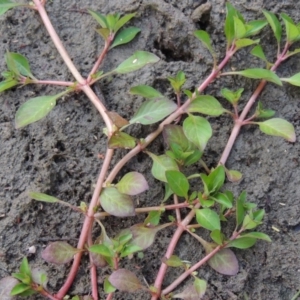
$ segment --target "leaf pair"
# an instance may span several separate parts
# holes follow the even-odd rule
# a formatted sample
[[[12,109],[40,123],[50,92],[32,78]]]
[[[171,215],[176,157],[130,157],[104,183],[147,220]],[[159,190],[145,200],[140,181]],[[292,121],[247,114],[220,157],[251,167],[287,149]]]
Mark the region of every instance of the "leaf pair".
[[[136,15],[135,13],[130,14],[120,17],[120,14],[109,14],[105,16],[97,12],[92,10],[88,10],[92,17],[100,24],[101,28],[96,30],[107,42],[112,36],[113,42],[110,47],[110,49],[120,45],[125,44],[129,42],[136,36],[140,29],[136,27],[130,27],[123,29],[120,31],[118,31]]]

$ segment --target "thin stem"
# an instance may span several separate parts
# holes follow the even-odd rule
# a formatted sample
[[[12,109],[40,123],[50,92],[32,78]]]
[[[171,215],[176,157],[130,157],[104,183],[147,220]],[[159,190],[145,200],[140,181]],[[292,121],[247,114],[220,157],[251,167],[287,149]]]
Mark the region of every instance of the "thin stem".
[[[89,252],[89,257],[91,266],[90,267],[90,273],[92,290],[92,294],[93,300],[98,300],[98,287],[97,276],[97,272],[96,265],[94,264],[91,252]],[[88,244],[89,247],[93,245],[92,236],[92,226],[91,226],[89,231],[87,240]]]
[[[176,215],[176,219],[178,223],[181,222],[181,215],[180,210],[177,206],[177,208],[175,208]],[[174,201],[174,205],[178,206],[177,205],[179,204],[178,199],[178,197],[175,193],[173,196]]]
[[[30,85],[31,83],[34,84],[42,84],[49,85],[66,86],[68,87],[74,85],[74,82],[65,81],[61,81],[45,80],[30,80]]]
[[[107,295],[106,300],[112,300],[113,298],[114,293],[112,293],[114,292],[110,293]]]
[[[145,207],[140,208],[136,208],[135,211],[136,214],[143,213],[148,213],[152,211],[156,211],[171,210],[183,208],[190,207],[195,204],[198,203],[198,200],[195,200],[191,203],[186,203],[188,202],[163,206]],[[112,215],[106,212],[99,212],[101,213],[96,213],[94,216],[94,218],[100,219],[109,216],[111,216]]]
[[[232,131],[229,139],[226,146],[220,159],[219,164],[224,165],[228,158],[234,144],[242,126],[244,121],[255,102],[265,86],[267,82],[266,80],[262,80],[247,103],[240,116],[240,117],[235,120],[235,124]],[[284,60],[286,54],[290,46],[287,42],[282,52],[278,57],[275,63],[271,69],[271,71],[275,71],[278,67]]]
[[[79,249],[83,249],[87,239],[89,231],[93,223],[94,217],[94,209],[97,205],[99,196],[101,192],[105,177],[111,161],[113,155],[114,149],[107,149],[103,164],[97,182],[89,208],[86,216],[84,222],[77,247]],[[73,282],[78,270],[81,258],[83,252],[79,252],[79,253],[75,255],[73,263],[69,274],[64,284],[59,291],[57,295],[56,295],[58,299],[62,299],[66,294]]]
[[[80,74],[70,58],[60,39],[55,30],[50,20],[42,2],[39,0],[33,0],[37,9],[48,32],[53,42],[61,56],[68,68],[75,78],[78,83],[82,86],[81,90],[85,93],[95,106],[101,115],[107,127],[109,132],[113,132],[113,124],[111,120],[106,113],[106,108],[92,90],[87,84],[86,80]]]

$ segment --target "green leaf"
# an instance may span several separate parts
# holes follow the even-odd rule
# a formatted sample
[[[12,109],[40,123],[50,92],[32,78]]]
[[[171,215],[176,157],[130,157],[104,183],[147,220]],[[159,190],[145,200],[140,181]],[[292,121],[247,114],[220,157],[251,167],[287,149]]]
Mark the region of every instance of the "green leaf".
[[[11,88],[17,85],[18,85],[19,82],[17,80],[10,78],[12,79],[7,79],[4,81],[0,82],[0,92],[2,92]]]
[[[194,31],[194,35],[200,40],[209,51],[212,55],[213,56],[215,55],[211,43],[210,37],[208,33],[206,31],[202,30],[196,30],[198,31]]]
[[[252,247],[256,242],[256,238],[246,237],[241,237],[239,238],[238,238],[229,242],[226,247],[234,247],[240,249],[246,249]]]
[[[177,109],[177,105],[172,101],[167,99],[150,99],[146,101],[145,101],[138,110],[130,121],[129,120],[130,124],[136,123],[140,123],[144,125],[147,125],[155,123],[163,119],[169,115]]]
[[[120,18],[117,22],[114,27],[114,32],[117,33],[117,31],[133,18],[136,14],[137,13],[130,13],[132,14],[128,14]]]
[[[168,183],[166,181],[165,184],[165,190],[164,199],[163,197],[162,203],[163,203],[169,199],[169,198],[173,193],[173,192],[170,187]]]
[[[239,182],[242,178],[243,177],[242,173],[236,170],[233,170],[225,169],[226,174],[227,178],[230,182]]]
[[[116,289],[109,281],[107,277],[104,280],[104,292],[107,294],[112,293],[116,291]]]
[[[237,226],[238,226],[243,222],[245,214],[245,210],[244,206],[246,199],[247,194],[246,193],[244,190],[237,199],[236,202],[236,218]]]
[[[66,92],[55,95],[49,96],[42,96],[34,98],[31,99],[22,104],[19,108],[16,113],[15,120],[16,127],[17,129],[23,127],[27,125],[35,122],[41,119],[47,115],[55,106],[56,104],[56,100],[64,94]]]
[[[111,30],[109,31],[114,32],[114,28],[119,18],[119,15],[117,14],[109,14],[107,16],[106,14],[106,19],[107,27]]]
[[[225,249],[222,249],[213,256],[208,262],[209,266],[218,272],[225,275],[230,275],[232,276],[237,274],[239,270],[238,262],[236,257],[232,250],[227,248],[223,248]]]
[[[255,114],[257,118],[269,118],[275,115],[275,111],[268,109],[264,109],[262,105],[261,101],[259,101],[256,109]]]
[[[106,42],[107,41],[110,35],[110,30],[107,28],[99,28],[101,29],[96,29],[96,32],[100,34],[103,38]]]
[[[102,255],[106,257],[114,257],[115,255],[114,251],[104,244],[100,244],[96,245],[93,245],[88,248],[88,251]]]
[[[197,97],[196,97],[187,108],[187,112],[192,113],[196,113],[194,112],[201,113],[206,115],[215,116],[219,116],[225,112],[227,111],[225,110],[217,99],[209,95],[201,95]]]
[[[227,208],[232,208],[232,202],[230,198],[228,197],[226,193],[219,193],[215,194],[212,198],[214,200],[218,203],[222,205]]]
[[[300,49],[298,49],[300,48],[296,49],[292,51],[288,51],[286,57],[290,57],[299,53],[300,53]],[[299,29],[300,31],[300,28]]]
[[[28,77],[32,79],[36,79],[35,78],[31,72],[29,63],[27,59],[22,55],[18,53],[11,52],[7,52],[5,55],[5,59],[8,67],[10,71],[14,72],[15,74],[20,75],[20,74],[26,77]]]
[[[81,251],[82,250],[73,247],[69,244],[68,243],[63,241],[58,241],[60,242],[55,242],[51,243],[43,250],[42,254],[42,258],[48,262],[60,265],[61,264],[65,264],[69,262],[73,259],[74,255]]]
[[[128,43],[132,40],[133,40],[136,35],[141,31],[139,28],[135,27],[129,27],[125,29],[124,29],[118,33],[114,39],[112,45],[110,46],[110,50],[111,49],[117,46]]]
[[[300,33],[298,28],[294,23],[289,16],[283,13],[282,12],[281,17],[285,24],[286,29],[287,41],[290,43],[292,43],[298,40]]]
[[[211,231],[217,230],[221,230],[220,219],[217,213],[214,211],[208,208],[203,208],[205,209],[196,209],[196,219],[197,221],[202,227],[207,229]]]
[[[251,51],[250,53],[255,56],[261,59],[266,62],[268,62],[266,57],[261,46],[260,45],[256,45]]]
[[[137,172],[130,172],[125,175],[121,179],[116,186],[119,192],[124,194],[131,195],[137,195],[143,192],[149,188],[148,184],[146,180],[143,175]]]
[[[148,152],[146,153],[152,158],[153,162],[151,172],[154,178],[164,182],[167,182],[166,175],[165,176],[166,171],[171,170],[177,170],[179,169],[177,163],[171,158],[166,155],[157,156],[152,153]]]
[[[282,86],[282,84],[279,77],[273,72],[269,70],[258,68],[254,68],[252,69],[248,69],[241,71],[229,72],[226,74],[232,74],[241,75],[248,78],[257,79],[264,79],[264,80],[272,82],[278,85]]]
[[[237,17],[233,17],[234,21],[234,35],[235,39],[240,39],[244,37],[245,37],[246,33],[246,28],[244,23]]]
[[[254,40],[246,38],[242,38],[244,39],[240,39],[235,42],[236,50],[238,50],[242,48],[247,47],[251,45],[259,43],[259,40]]]
[[[2,15],[6,12],[12,8],[19,6],[23,6],[25,4],[21,3],[16,3],[9,0],[0,0],[0,15]]]
[[[136,139],[128,134],[120,131],[116,131],[111,137],[109,140],[108,144],[108,148],[113,149],[122,148],[127,149],[131,149],[135,147],[136,143]]]
[[[172,267],[179,267],[184,265],[184,264],[180,258],[179,257],[175,255],[171,255],[169,259],[166,259],[166,257],[164,257],[163,261],[167,266]]]
[[[183,123],[183,130],[187,138],[194,144],[202,151],[204,150],[209,139],[211,138],[212,134],[212,129],[210,124],[205,118],[198,116],[188,115],[190,116],[186,118]]]
[[[135,214],[135,210],[133,202],[130,196],[125,194],[121,194],[116,188],[112,187],[108,187],[103,189],[100,195],[100,203],[103,209],[110,214],[114,216],[123,217],[134,216]]]
[[[28,261],[26,257],[25,256],[22,260],[19,271],[20,273],[25,274],[30,277],[31,277],[31,271]]]
[[[183,71],[179,71],[175,77],[168,77],[168,79],[175,92],[176,93],[180,93],[182,87],[186,81],[185,74]]]
[[[160,220],[161,214],[163,210],[163,208],[162,207],[162,211],[150,211],[147,217],[144,221],[144,225],[146,226],[153,225],[151,226],[156,226],[158,225]]]
[[[189,183],[185,175],[179,171],[175,170],[167,170],[165,173],[166,178],[169,185],[175,194],[186,199],[188,198],[189,184]]]
[[[300,73],[298,73],[289,78],[281,78],[280,77],[281,81],[287,82],[295,86],[300,86]],[[300,48],[299,51],[300,53]]]
[[[249,232],[251,233],[247,233],[240,236],[242,237],[245,238],[243,237],[258,239],[264,240],[270,242],[271,242],[271,241],[270,237],[266,234],[259,232]]]
[[[259,126],[260,130],[268,135],[283,137],[284,138],[290,142],[295,142],[296,140],[295,130],[293,125],[287,121],[283,119],[277,118],[273,118],[263,122],[259,122],[257,123]]]
[[[49,203],[55,203],[59,202],[59,199],[58,199],[54,197],[43,193],[35,192],[29,192],[29,197],[35,200]]]
[[[257,222],[251,218],[249,214],[247,214],[244,219],[243,222],[242,226],[244,230],[247,230],[256,228],[260,223],[261,222]]]
[[[210,236],[214,242],[218,244],[218,245],[222,245],[225,237],[224,236],[221,231],[217,229],[218,230],[213,230],[210,234]]]
[[[223,97],[229,101],[230,103],[234,105],[235,104],[238,102],[244,90],[245,89],[241,88],[236,91],[232,91],[226,88],[222,88],[224,89],[221,89],[221,93]]]
[[[137,51],[130,57],[121,63],[114,71],[120,74],[124,74],[135,71],[149,64],[155,63],[159,61],[159,58],[155,55],[149,52],[143,51]]]
[[[226,6],[226,11],[227,13],[225,23],[225,27],[224,29],[226,37],[227,43],[227,47],[228,49],[231,45],[234,39],[235,35],[235,26],[234,17],[236,17],[240,19],[243,23],[243,19],[239,12],[229,3],[227,1]]]
[[[224,184],[225,178],[225,171],[224,166],[220,165],[215,169],[207,176],[208,175],[202,174],[200,175],[203,182],[203,184],[205,184],[209,194],[211,194],[218,191]]]
[[[262,11],[264,14],[274,33],[276,39],[278,43],[280,43],[282,31],[281,25],[279,21],[275,15],[274,13],[266,11],[267,10],[262,10]]]
[[[253,20],[255,21],[250,21],[250,22],[246,24],[246,32],[245,37],[247,37],[255,35],[259,33],[268,23],[266,20]]]
[[[143,97],[146,98],[155,98],[164,97],[161,93],[152,87],[147,85],[137,85],[139,86],[135,86],[130,89],[130,93],[134,95],[138,95]]]
[[[172,145],[179,145],[183,152],[187,152],[191,151],[196,150],[196,146],[188,140],[184,133],[182,126],[170,124],[172,125],[168,125],[164,126],[163,131],[163,136],[164,140],[170,149],[171,147],[172,149]]]
[[[102,28],[108,28],[108,26],[107,21],[105,16],[97,12],[90,9],[88,9],[88,11],[95,20],[99,23]]]
[[[24,292],[30,290],[31,290],[31,289],[30,285],[28,285],[23,283],[19,283],[13,287],[10,294],[12,296],[19,295]]]

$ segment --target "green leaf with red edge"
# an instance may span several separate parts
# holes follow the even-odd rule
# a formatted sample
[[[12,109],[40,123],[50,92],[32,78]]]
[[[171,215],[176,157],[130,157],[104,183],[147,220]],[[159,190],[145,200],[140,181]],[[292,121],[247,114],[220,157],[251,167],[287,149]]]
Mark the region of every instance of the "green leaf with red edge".
[[[69,262],[73,259],[74,255],[81,251],[81,250],[78,249],[73,247],[69,244],[67,242],[61,241],[57,241],[59,242],[54,242],[49,244],[43,251],[42,254],[42,258],[48,262],[60,265],[61,264],[65,264]]]
[[[236,239],[229,242],[226,247],[234,247],[240,249],[246,249],[252,247],[256,242],[256,238],[248,237],[240,237]]]
[[[138,95],[143,97],[146,98],[155,98],[164,97],[161,93],[152,87],[147,85],[137,85],[139,86],[135,86],[131,88],[130,89],[130,93],[134,95]]]
[[[296,140],[295,129],[293,125],[287,121],[283,119],[279,118],[273,118],[263,122],[259,122],[255,123],[258,124],[261,131],[268,135],[283,137],[284,138],[290,142],[295,142]]]
[[[12,290],[19,282],[16,278],[9,276],[1,279],[0,280],[0,299],[5,300],[13,300],[13,296],[11,296],[11,292]]]
[[[208,262],[209,266],[219,273],[225,275],[230,275],[232,276],[237,274],[239,270],[239,268],[238,261],[234,253],[230,249],[226,248],[222,249],[213,256]]]
[[[167,181],[168,182],[170,187],[177,196],[188,198],[189,184],[188,180],[184,174],[179,171],[175,170],[167,170],[165,173]]]
[[[141,174],[137,172],[130,172],[125,175],[122,178],[116,185],[117,188],[119,192],[124,194],[131,195],[137,195],[149,189],[149,186],[144,176]]]
[[[118,269],[111,274],[108,279],[109,281],[114,287],[123,292],[128,292],[132,293],[137,291],[138,290],[142,289],[146,289],[141,283],[134,273],[128,270],[124,269]]]
[[[211,231],[218,230],[222,229],[221,228],[219,215],[214,211],[208,208],[203,208],[205,209],[196,209],[196,219],[197,221],[202,227],[207,229]]]
[[[16,3],[9,0],[0,0],[0,16],[7,12],[9,10],[15,7],[20,6],[24,6],[24,4],[22,3]]]
[[[183,124],[183,129],[184,133],[189,140],[191,142],[196,145],[199,149],[200,151],[204,150],[209,139],[211,138],[212,134],[212,129],[210,124],[205,118],[198,116],[189,115],[184,121]]]
[[[201,95],[197,97],[196,97],[187,108],[187,112],[192,113],[196,113],[194,112],[200,113],[211,116],[219,116],[225,112],[226,112],[226,108],[225,110],[220,103],[216,98],[209,95]]]
[[[111,49],[117,46],[129,43],[130,41],[134,39],[137,34],[141,31],[139,28],[135,27],[129,27],[125,29],[124,29],[117,33],[110,48]]]
[[[19,82],[17,80],[10,78],[4,81],[0,82],[0,92],[2,92],[11,88],[17,85],[18,85]]]
[[[123,194],[119,192],[116,188],[112,187],[108,187],[103,189],[100,195],[100,203],[103,209],[110,214],[114,216],[123,217],[134,216],[135,214],[135,209],[133,201],[129,195]]]
[[[34,98],[31,99],[22,104],[19,108],[16,113],[15,120],[15,124],[17,129],[23,127],[27,125],[35,122],[41,119],[47,115],[54,108],[56,104],[56,100],[66,93],[64,92],[59,94],[50,96],[42,96]]]
[[[146,153],[152,158],[153,162],[151,172],[154,178],[164,182],[167,182],[166,175],[165,177],[165,172],[169,170],[179,170],[177,163],[171,158],[166,155],[162,155],[158,156],[152,153],[148,152]]]
[[[140,123],[144,125],[148,125],[153,124],[163,119],[169,115],[177,109],[177,105],[172,101],[167,99],[152,98],[150,99],[145,101],[138,110],[129,122],[132,124],[136,123]]]
[[[115,149],[119,148],[130,149],[134,148],[136,144],[136,139],[128,134],[124,132],[118,131],[116,131],[111,137],[108,142],[108,147],[111,149]]]
[[[281,25],[279,21],[275,15],[274,13],[264,10],[261,11],[264,13],[264,14],[274,33],[275,37],[277,41],[277,43],[280,43],[282,31],[282,29]]]
[[[135,71],[139,69],[140,69],[148,64],[152,64],[157,62],[159,61],[159,57],[158,57],[152,53],[144,51],[137,51],[131,56],[120,64],[114,71],[118,73],[119,74],[124,74]]]

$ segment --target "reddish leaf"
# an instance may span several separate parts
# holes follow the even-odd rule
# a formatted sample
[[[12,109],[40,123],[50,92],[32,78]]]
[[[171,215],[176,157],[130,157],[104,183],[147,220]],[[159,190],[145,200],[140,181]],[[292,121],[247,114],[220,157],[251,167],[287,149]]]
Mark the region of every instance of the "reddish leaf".
[[[42,286],[46,289],[47,284],[48,280],[48,278],[45,270],[42,269],[38,267],[31,270],[32,277],[32,280],[36,283]]]
[[[110,282],[113,286],[121,291],[126,292],[131,292],[131,293],[141,289],[145,289],[136,276],[136,275],[129,271],[125,269],[120,269],[116,271],[115,271],[109,276],[109,280]]]
[[[206,281],[202,280],[198,278],[195,278],[195,280],[194,284],[188,285],[184,290],[184,291],[179,294],[174,295],[172,298],[180,298],[186,300],[200,300],[204,295],[206,291],[206,287],[207,285]]]
[[[120,128],[130,123],[125,119],[122,117],[117,113],[113,111],[108,111],[106,112],[116,127]]]
[[[124,194],[131,195],[135,195],[139,194],[150,188],[149,187],[148,184],[143,175],[137,172],[130,172],[125,175],[119,182],[116,186],[119,192]]]
[[[208,262],[208,263],[213,269],[222,274],[227,275],[236,275],[238,272],[239,268],[237,259],[235,255],[231,250],[226,248],[221,250],[214,255]]]
[[[133,202],[130,196],[125,194],[120,193],[116,188],[112,187],[104,188],[100,196],[100,202],[103,209],[110,214],[114,216],[124,217],[133,216],[135,215],[135,210]]]
[[[18,280],[14,278],[9,276],[10,277],[5,277],[0,280],[0,299],[3,300],[12,300],[13,298],[14,297],[10,295],[11,291],[12,290],[14,286],[16,286],[19,282]]]
[[[66,242],[52,242],[54,243],[50,243],[42,253],[42,258],[48,262],[58,264],[65,264],[72,260],[74,255],[80,251],[80,250],[73,247]]]

